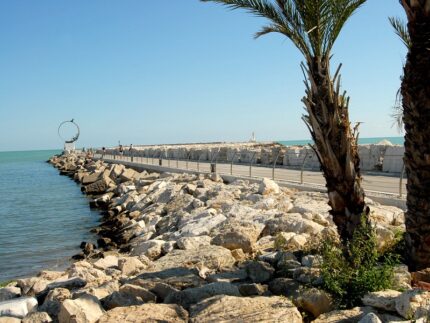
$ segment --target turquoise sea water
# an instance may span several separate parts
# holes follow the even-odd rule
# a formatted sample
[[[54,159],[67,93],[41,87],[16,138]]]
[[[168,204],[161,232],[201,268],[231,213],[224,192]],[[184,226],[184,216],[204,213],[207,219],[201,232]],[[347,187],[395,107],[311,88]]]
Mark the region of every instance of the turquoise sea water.
[[[11,279],[35,274],[42,269],[58,269],[63,267],[67,264],[70,257],[79,251],[80,241],[95,241],[95,236],[88,231],[98,224],[99,217],[98,212],[90,210],[87,198],[81,193],[78,185],[68,177],[60,176],[57,169],[45,162],[48,158],[60,151],[28,151],[24,152],[0,152],[0,282]]]
[[[404,143],[404,138],[402,137],[374,137],[370,138],[359,138],[359,144],[376,144],[382,141],[383,140],[387,140],[396,145],[403,145]],[[277,141],[281,144],[286,145],[284,146],[306,145],[312,143],[313,141],[309,139],[310,140],[291,140]]]

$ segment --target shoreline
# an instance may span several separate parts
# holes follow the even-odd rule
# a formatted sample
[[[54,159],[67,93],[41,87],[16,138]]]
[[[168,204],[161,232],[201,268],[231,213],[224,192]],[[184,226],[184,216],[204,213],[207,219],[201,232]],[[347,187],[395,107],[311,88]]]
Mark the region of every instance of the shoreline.
[[[17,313],[23,316],[48,316],[61,322],[69,322],[76,316],[91,322],[115,322],[125,315],[131,319],[152,320],[164,320],[168,322],[194,322],[212,320],[233,320],[250,315],[270,321],[280,317],[288,318],[289,322],[303,322],[302,311],[310,318],[323,317],[327,319],[339,314],[334,305],[322,306],[330,297],[320,289],[318,254],[309,253],[309,247],[337,233],[330,215],[325,194],[305,192],[280,187],[273,181],[266,179],[254,184],[239,180],[226,185],[218,174],[199,175],[138,172],[118,164],[108,164],[74,155],[50,158],[51,164],[80,184],[82,192],[91,198],[90,205],[102,210],[102,222],[93,230],[100,235],[96,245],[82,242],[82,252],[74,257],[76,261],[64,271],[42,271],[38,276],[19,280],[9,288],[11,303],[28,302],[27,311]],[[377,229],[379,249],[394,242],[396,230],[404,230],[403,210],[367,200],[373,212],[371,219]],[[411,275],[404,266],[398,266],[396,273],[399,285],[411,294]],[[280,235],[285,241],[280,250],[275,243]],[[368,312],[359,309],[354,315],[364,317]],[[382,315],[377,307],[370,307],[371,312]],[[390,313],[401,320],[402,313]],[[341,311],[346,318],[350,310]],[[3,287],[0,291],[0,297],[5,294]],[[0,316],[3,306],[0,298]],[[311,301],[318,295],[316,304]]]

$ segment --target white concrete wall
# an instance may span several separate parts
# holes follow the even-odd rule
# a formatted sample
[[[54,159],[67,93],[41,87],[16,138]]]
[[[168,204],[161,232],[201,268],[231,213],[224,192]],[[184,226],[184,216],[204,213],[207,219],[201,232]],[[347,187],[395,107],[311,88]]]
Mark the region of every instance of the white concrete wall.
[[[230,163],[234,155],[234,162],[249,164],[255,152],[253,163],[262,165],[273,166],[274,160],[281,149],[281,153],[276,164],[288,167],[302,167],[305,156],[306,156],[305,168],[318,170],[320,167],[318,159],[314,151],[308,146],[303,147],[297,146],[284,147],[280,145],[274,144],[238,143],[219,144],[200,144],[178,145],[142,146],[134,147],[133,152],[134,156],[153,158],[161,158],[198,160],[204,162],[208,162],[214,159],[219,150],[218,158],[218,162],[223,163]],[[373,171],[382,169],[385,172],[399,173],[402,172],[404,148],[400,146],[374,145],[360,145],[359,149],[361,170],[366,171]],[[124,147],[124,154],[129,155],[128,147]],[[110,148],[105,151],[111,153],[118,150]]]
[[[390,146],[392,147],[387,147],[384,157],[383,161],[382,170],[384,172],[397,173],[401,173],[403,167],[403,163],[404,147],[402,146]]]

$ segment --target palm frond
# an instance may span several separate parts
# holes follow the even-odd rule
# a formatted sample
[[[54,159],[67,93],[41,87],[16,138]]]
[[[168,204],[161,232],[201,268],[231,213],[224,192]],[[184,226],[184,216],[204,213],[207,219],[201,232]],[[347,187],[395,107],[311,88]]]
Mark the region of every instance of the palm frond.
[[[308,61],[312,57],[330,57],[330,52],[341,30],[348,19],[366,0],[200,0],[204,2],[213,2],[222,4],[232,9],[243,9],[248,11],[257,16],[269,19],[271,22],[268,26],[264,26],[260,31],[255,34],[256,38],[273,32],[280,33],[288,37],[303,54]]]
[[[403,110],[402,99],[401,90],[399,89],[396,94],[396,98],[395,103],[393,107],[393,111],[391,115],[391,117],[393,120],[393,125],[391,126],[396,126],[397,129],[400,134],[403,130]]]
[[[407,48],[411,48],[411,39],[405,22],[399,18],[395,17],[389,17],[389,21],[396,33],[402,41]]]

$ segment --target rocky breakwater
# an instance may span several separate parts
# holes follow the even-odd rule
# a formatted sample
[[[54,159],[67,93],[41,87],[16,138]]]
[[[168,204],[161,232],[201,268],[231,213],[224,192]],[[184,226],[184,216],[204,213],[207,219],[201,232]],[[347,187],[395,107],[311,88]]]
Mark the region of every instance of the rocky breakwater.
[[[404,292],[390,290],[368,294],[363,299],[363,306],[347,310],[337,310],[330,295],[319,288],[321,284],[320,269],[321,257],[309,251],[317,244],[336,233],[325,195],[317,193],[301,192],[279,187],[275,182],[265,179],[255,185],[240,180],[227,184],[216,174],[204,176],[179,174],[137,172],[121,165],[93,161],[82,156],[70,155],[50,159],[55,167],[81,184],[82,189],[89,197],[91,206],[102,209],[102,222],[96,230],[100,236],[96,246],[90,243],[82,242],[82,253],[75,257],[76,261],[65,271],[41,271],[38,276],[16,280],[0,290],[0,322],[244,322],[300,322],[314,319],[318,322],[388,322],[409,320],[430,316],[430,292],[411,288],[411,276],[402,265],[396,271],[396,280]],[[384,207],[369,200],[380,249],[392,243],[396,231],[404,228],[403,211],[393,207]],[[430,281],[430,272],[422,271],[420,281]]]

